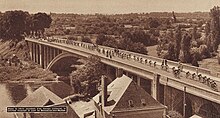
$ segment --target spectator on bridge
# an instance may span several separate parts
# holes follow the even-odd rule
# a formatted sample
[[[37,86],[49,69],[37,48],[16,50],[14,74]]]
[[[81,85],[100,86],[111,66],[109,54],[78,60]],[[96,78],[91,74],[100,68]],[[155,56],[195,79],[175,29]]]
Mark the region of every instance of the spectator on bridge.
[[[175,71],[175,67],[173,67],[172,69],[173,73]]]
[[[112,55],[110,53],[109,58],[112,59]]]
[[[163,65],[161,66],[165,65],[165,60],[163,60],[161,65]]]
[[[143,59],[141,57],[140,59],[140,63],[142,63]]]
[[[168,65],[167,60],[166,58],[164,61],[165,66],[166,65],[167,66]]]
[[[209,87],[210,85],[210,83],[211,79],[209,78],[207,78],[207,81],[206,83]]]
[[[151,67],[152,62],[150,59],[149,64]]]
[[[211,81],[211,88],[216,91],[219,91],[217,89],[217,85],[215,81],[213,81],[215,80]]]
[[[202,75],[200,74],[197,76],[199,81],[201,82],[202,78]]]
[[[102,49],[102,53],[105,54],[105,49]]]
[[[186,77],[187,79],[190,75],[190,72],[188,70],[186,73]]]
[[[149,63],[148,62],[147,58],[146,60],[145,58],[145,64]]]
[[[199,74],[198,69],[197,67],[196,69],[196,75],[198,75]]]
[[[202,83],[206,83],[207,79],[207,77],[205,76],[203,77],[202,78]]]
[[[134,54],[133,59],[136,60],[136,56]]]
[[[154,67],[156,67],[156,60],[154,63]]]
[[[137,57],[137,61],[139,61],[139,57]]]
[[[194,80],[196,76],[196,74],[194,72],[192,75],[192,79]]]
[[[181,71],[183,71],[183,66],[181,62],[179,62],[178,65],[178,69]]]

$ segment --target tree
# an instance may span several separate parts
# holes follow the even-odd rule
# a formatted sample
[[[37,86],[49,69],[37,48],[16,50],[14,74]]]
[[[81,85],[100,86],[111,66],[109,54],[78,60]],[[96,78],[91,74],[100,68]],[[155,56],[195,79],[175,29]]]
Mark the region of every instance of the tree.
[[[157,19],[149,18],[149,27],[152,28],[156,28],[160,26],[160,23]]]
[[[211,29],[210,28],[210,23],[208,21],[205,26],[205,32],[206,38],[209,34]]]
[[[191,42],[191,38],[189,34],[187,32],[186,35],[185,33],[181,42],[181,54],[180,52],[181,55],[179,57],[180,61],[183,62],[189,63],[191,60],[190,50]]]
[[[37,13],[31,16],[31,24],[30,26],[32,31],[32,35],[35,35],[39,37],[42,35],[44,36],[44,34],[45,28],[49,28],[52,21],[52,20],[51,16],[46,14],[47,13],[43,13],[39,12],[40,13]]]
[[[105,43],[104,41],[102,45],[115,48],[118,48],[118,44],[117,40],[112,38],[113,39],[106,40]]]
[[[198,60],[198,58],[196,54],[195,54],[191,57],[193,58],[191,64],[194,66],[199,67]]]
[[[209,52],[213,52],[214,50],[214,37],[212,33],[210,33],[206,38],[206,42],[205,42],[209,51]]]
[[[82,37],[82,42],[91,43],[92,43],[91,39],[87,37]]]
[[[198,27],[194,26],[191,34],[192,36],[192,41],[195,41],[197,38],[197,28]]]
[[[217,48],[220,42],[219,38],[220,40],[220,24],[219,20],[220,22],[219,16],[220,18],[220,7],[216,6],[214,6],[210,11],[210,15],[212,19],[211,22],[211,28],[214,40],[214,51],[217,51]]]
[[[29,13],[28,12],[18,11],[6,11],[3,15],[0,21],[0,27],[1,25],[0,31],[1,35],[2,33],[1,37],[5,39],[14,39],[21,40],[22,38],[22,37],[27,29],[28,24],[27,23],[27,18],[29,17]]]
[[[102,43],[105,42],[107,40],[107,36],[103,35],[105,34],[100,34],[97,36],[96,43],[96,44],[100,45],[104,44]]]
[[[182,35],[180,26],[178,26],[177,28],[176,26],[175,32],[175,36],[174,34],[175,40],[175,51],[176,57],[179,57],[181,45]]]
[[[174,60],[173,61],[177,59],[175,53],[175,47],[174,43],[170,42],[168,47],[168,51],[166,57],[165,58],[170,60]]]
[[[137,43],[135,43],[131,46],[133,47],[128,50],[130,51],[143,54],[147,55],[148,53],[148,52],[144,44],[139,42]]]
[[[100,79],[104,72],[103,73],[104,68],[102,63],[101,62],[99,57],[97,56],[92,56],[88,58],[86,63],[83,67],[76,70],[77,71],[72,72],[70,76],[71,76],[73,82],[71,83],[74,83],[74,81],[78,81],[79,80],[81,84],[79,85],[85,86],[85,90],[84,88],[83,93],[89,95],[93,95],[99,91],[97,90],[93,90],[95,89],[90,90],[89,88],[91,88],[91,84],[95,84],[95,83],[97,84],[100,80]]]

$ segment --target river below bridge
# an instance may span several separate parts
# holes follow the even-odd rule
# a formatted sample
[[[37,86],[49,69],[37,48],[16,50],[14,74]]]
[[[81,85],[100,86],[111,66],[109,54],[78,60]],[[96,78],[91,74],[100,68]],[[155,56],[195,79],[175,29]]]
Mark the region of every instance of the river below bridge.
[[[31,82],[33,83],[0,83],[0,114],[0,118],[15,118],[14,114],[12,113],[7,113],[7,107],[12,106],[14,106],[24,99],[26,96],[30,94],[38,88],[43,85],[49,86],[53,84],[51,83],[58,83],[56,82],[44,82],[40,83],[34,82],[35,83]]]
[[[1,94],[0,99],[1,99],[0,102],[0,110],[1,110],[0,114],[0,118],[14,118],[14,117],[13,113],[7,113],[7,107],[10,106],[14,106],[22,100],[29,94],[33,92],[33,88],[28,84],[23,84],[7,83],[0,83],[0,96]]]

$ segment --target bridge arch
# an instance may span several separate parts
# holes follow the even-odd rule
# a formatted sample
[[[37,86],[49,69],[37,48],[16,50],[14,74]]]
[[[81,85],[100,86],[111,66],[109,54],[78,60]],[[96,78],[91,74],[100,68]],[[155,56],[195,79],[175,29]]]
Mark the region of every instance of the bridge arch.
[[[76,70],[77,67],[74,65],[80,65],[84,63],[81,62],[77,60],[84,58],[83,57],[73,54],[66,52],[62,52],[62,53],[58,55],[54,58],[53,59],[48,65],[46,69],[53,71],[55,73],[60,76],[69,76],[69,75],[72,71]]]
[[[62,52],[62,53],[58,55],[53,59],[50,61],[46,69],[50,70],[55,63],[56,63],[63,58],[69,57],[80,58],[82,58],[77,55],[66,52]]]

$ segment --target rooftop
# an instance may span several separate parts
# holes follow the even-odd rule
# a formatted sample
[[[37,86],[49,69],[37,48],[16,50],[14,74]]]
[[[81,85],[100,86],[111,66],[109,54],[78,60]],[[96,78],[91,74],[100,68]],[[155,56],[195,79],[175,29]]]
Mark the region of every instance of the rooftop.
[[[27,106],[25,107],[32,106],[45,106],[55,104],[59,104],[65,102],[62,99],[52,92],[45,87],[43,86],[42,86],[29,95],[19,103],[18,102],[17,106]]]
[[[132,79],[124,75],[122,77],[116,78],[113,82],[108,85],[107,89],[108,93],[110,93],[109,97],[107,99],[107,106],[106,106],[103,108],[106,112],[110,114],[110,112],[115,111],[137,110],[145,109],[143,110],[149,109],[149,110],[153,108],[164,108],[164,106],[157,101],[142,88],[135,83]],[[99,96],[101,95],[97,94],[93,99],[98,105],[99,102]],[[129,101],[133,101],[133,105],[131,106],[129,106]],[[142,102],[143,100],[144,104]]]

